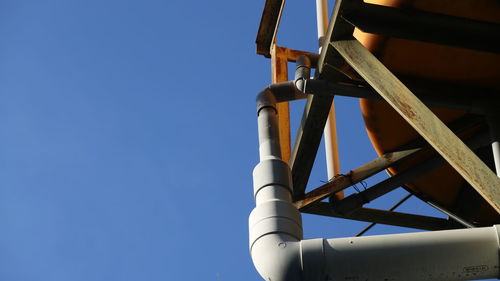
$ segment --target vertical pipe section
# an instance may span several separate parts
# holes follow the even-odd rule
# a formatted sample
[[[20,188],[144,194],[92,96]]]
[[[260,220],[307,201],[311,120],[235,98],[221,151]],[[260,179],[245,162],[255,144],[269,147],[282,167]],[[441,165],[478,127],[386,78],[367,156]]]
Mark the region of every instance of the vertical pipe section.
[[[494,159],[494,160],[496,171],[497,176],[500,177],[500,141],[497,140],[492,142],[492,148]]]
[[[324,37],[328,28],[328,9],[327,0],[316,0],[317,23],[317,30],[319,42],[319,47],[321,52],[321,50],[322,44],[324,40]]]
[[[488,119],[489,128],[491,137],[491,143],[494,161],[496,174],[499,178],[500,176],[500,114],[496,113],[491,114],[493,115],[488,115],[487,119]]]
[[[472,151],[424,104],[387,68],[368,50],[359,42],[355,39],[332,41],[331,46],[335,48],[346,61],[369,84],[429,143],[493,208],[500,214],[500,181],[496,174]]]
[[[250,251],[254,265],[264,280],[281,281],[303,281],[302,275],[300,242],[303,237],[301,215],[292,203],[292,183],[291,172],[288,164],[281,159],[276,101],[272,92],[266,89],[258,95],[257,100],[258,126],[260,162],[255,168],[253,172],[255,207],[249,218],[249,239]]]
[[[281,159],[281,153],[279,141],[279,132],[277,127],[270,124],[278,124],[277,117],[277,109],[273,106],[265,106],[260,109],[258,113],[259,143],[259,153],[261,161],[267,159]]]
[[[338,151],[338,142],[336,125],[334,101],[332,101],[332,105],[327,119],[324,131],[325,143],[325,150],[328,180],[332,180],[334,176],[340,174],[340,163]],[[321,54],[321,47],[324,40],[324,37],[328,28],[327,0],[316,0],[317,22],[317,28],[319,43],[319,51]],[[343,199],[343,192],[335,193],[336,199]]]

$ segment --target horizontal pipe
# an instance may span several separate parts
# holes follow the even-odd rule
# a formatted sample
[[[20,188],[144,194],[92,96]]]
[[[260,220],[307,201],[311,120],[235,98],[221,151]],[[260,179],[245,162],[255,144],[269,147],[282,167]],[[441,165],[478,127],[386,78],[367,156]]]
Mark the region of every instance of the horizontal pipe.
[[[436,280],[444,281],[449,280],[472,280],[498,278],[499,274],[499,240],[498,226],[493,227],[426,232],[347,238],[327,239],[324,246],[325,264],[325,273],[332,280],[403,280],[407,281]]]
[[[256,97],[257,109],[261,110],[259,109],[268,105],[275,105],[276,103],[298,99],[305,98],[305,94],[297,89],[295,81],[286,81],[288,82],[283,82],[272,84],[263,89]]]
[[[349,280],[399,280],[412,281],[433,280],[448,281],[490,279],[498,278],[499,252],[499,226],[480,228],[373,236],[327,239],[318,239],[298,240],[293,237],[280,233],[270,234],[262,237],[252,246],[252,255],[254,263],[264,280],[281,281],[309,281],[330,280],[334,281]]]

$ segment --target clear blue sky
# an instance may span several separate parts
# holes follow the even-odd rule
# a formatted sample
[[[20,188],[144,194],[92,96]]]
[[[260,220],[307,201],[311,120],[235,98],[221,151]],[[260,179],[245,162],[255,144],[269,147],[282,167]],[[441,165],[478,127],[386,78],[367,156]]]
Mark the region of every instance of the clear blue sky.
[[[48,281],[217,280],[261,280],[252,265],[248,252],[247,216],[253,207],[251,171],[258,160],[254,96],[270,81],[270,61],[255,54],[255,37],[264,1],[46,0],[2,0],[0,7],[0,281]],[[339,98],[337,102],[341,151],[342,171],[346,172],[376,157],[366,137],[356,100]],[[313,51],[317,48],[314,1],[288,1],[279,36],[280,44],[291,48]],[[303,219],[306,237],[339,237],[354,235],[367,224],[306,215]],[[326,178],[321,153],[309,186],[319,186]],[[375,204],[385,209],[405,193],[397,191],[394,196]],[[408,230],[379,226],[372,233],[390,233]],[[402,207],[403,211],[420,209],[422,205],[413,201]],[[299,103],[293,106],[295,121],[301,113]]]

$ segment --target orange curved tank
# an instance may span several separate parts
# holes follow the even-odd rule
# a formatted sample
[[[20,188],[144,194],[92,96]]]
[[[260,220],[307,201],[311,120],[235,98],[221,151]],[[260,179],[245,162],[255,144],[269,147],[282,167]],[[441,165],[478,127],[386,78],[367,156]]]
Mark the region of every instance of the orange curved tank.
[[[479,86],[500,90],[500,55],[472,50],[434,44],[387,37],[366,33],[356,30],[354,36],[373,53],[397,76],[401,76],[458,85]],[[500,217],[495,210],[474,191],[450,165],[443,165],[405,186],[423,199],[430,200],[443,207],[456,212],[465,214],[478,225],[488,225],[500,223]],[[379,155],[399,149],[403,146],[419,138],[419,134],[384,101],[361,99],[361,108],[369,137],[375,149]],[[366,1],[383,6],[401,7],[491,22],[500,23],[500,2],[493,0],[384,0]],[[444,123],[450,123],[468,114],[467,112],[441,108],[430,108]],[[393,175],[408,168],[413,163],[393,167],[388,171]],[[483,153],[487,158],[491,157],[491,153]],[[476,197],[475,201],[468,198],[467,196]],[[474,134],[474,130],[468,134]],[[472,205],[471,201],[477,202]],[[468,208],[466,212],[462,211]]]

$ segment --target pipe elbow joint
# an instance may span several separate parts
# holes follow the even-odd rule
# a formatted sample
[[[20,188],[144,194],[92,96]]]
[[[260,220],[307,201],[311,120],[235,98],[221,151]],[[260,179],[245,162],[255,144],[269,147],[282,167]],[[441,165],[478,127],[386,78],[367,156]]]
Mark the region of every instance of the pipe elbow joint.
[[[323,280],[324,262],[323,239],[303,240],[302,221],[300,213],[291,201],[291,172],[287,163],[278,159],[269,159],[261,162],[254,168],[254,194],[257,205],[249,216],[250,250],[253,262],[260,275],[267,281],[306,281]]]
[[[305,79],[298,79],[291,81],[283,82],[272,84],[265,88],[258,94],[256,98],[257,108],[257,112],[266,107],[271,107],[275,109],[276,103],[299,99],[305,98],[306,94],[301,90],[303,87]]]
[[[260,110],[263,108],[267,107],[271,107],[275,109],[276,110],[275,106],[277,102],[275,95],[272,90],[268,87],[264,89],[257,95],[256,99],[257,109],[257,114],[259,114]]]
[[[323,247],[323,239],[298,240],[291,236],[284,234],[272,234],[260,238],[253,246],[251,250],[252,259],[255,267],[263,279],[267,281],[319,281],[325,280],[326,276],[325,271],[325,263]]]
[[[254,265],[258,272],[265,281],[303,281],[301,268],[300,245],[300,241],[294,237],[286,234],[272,234],[261,237],[253,244],[251,250],[251,254]]]
[[[303,237],[301,216],[299,212],[291,202],[291,172],[287,163],[278,159],[269,159],[260,162],[255,168],[253,173],[254,181],[254,194],[257,205],[251,213],[249,219],[249,242],[252,259],[259,274],[266,280],[278,281],[282,280],[299,281],[300,271],[300,241]]]

